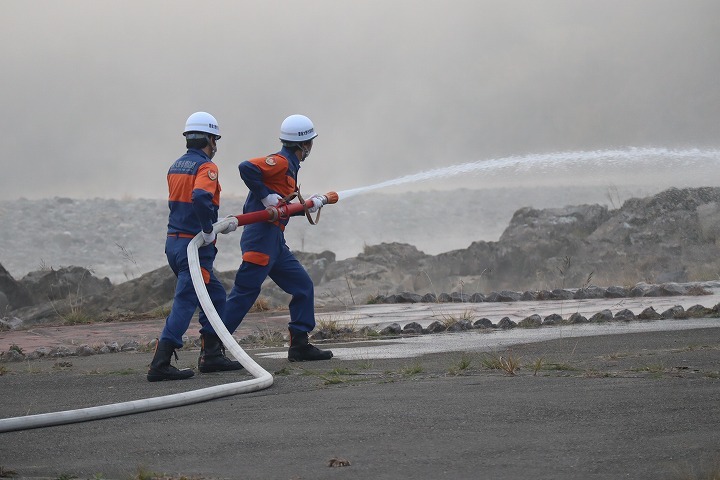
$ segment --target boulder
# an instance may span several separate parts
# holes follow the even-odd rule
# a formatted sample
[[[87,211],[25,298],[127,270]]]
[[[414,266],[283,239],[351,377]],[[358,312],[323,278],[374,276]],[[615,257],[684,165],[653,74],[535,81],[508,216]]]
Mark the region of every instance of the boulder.
[[[609,322],[613,320],[613,315],[611,311],[606,308],[590,317],[589,322],[594,323]]]
[[[598,299],[605,298],[606,289],[597,286],[591,285],[586,287],[581,288],[575,291],[573,298],[576,299]]]
[[[660,319],[662,318],[660,314],[656,312],[654,308],[652,306],[645,308],[637,317],[638,319],[643,320],[655,320]]]
[[[517,323],[512,320],[508,317],[504,317],[498,322],[497,327],[500,329],[512,329],[516,327]]]
[[[536,328],[541,326],[543,322],[541,316],[537,314],[533,314],[525,318],[519,322],[517,326],[521,328]]]
[[[423,333],[423,329],[421,325],[416,322],[412,322],[407,324],[403,327],[402,332],[404,334],[421,334]]]
[[[2,293],[4,298],[0,299],[0,303],[4,304],[2,312],[32,305],[34,302],[30,294],[22,284],[16,281],[4,267],[0,264],[0,293]]]
[[[108,278],[99,279],[88,269],[77,266],[71,266],[58,269],[41,270],[29,273],[19,281],[31,295],[35,303],[60,300],[72,297],[78,299],[104,293],[111,289],[112,285]]]
[[[617,321],[631,321],[636,319],[636,317],[634,313],[628,309],[622,309],[615,314],[614,319]]]
[[[549,326],[561,324],[563,321],[562,317],[558,314],[554,313],[547,316],[543,319],[542,324],[542,325]]]
[[[493,328],[493,323],[487,318],[482,318],[474,322],[473,327],[477,329],[482,329]]]

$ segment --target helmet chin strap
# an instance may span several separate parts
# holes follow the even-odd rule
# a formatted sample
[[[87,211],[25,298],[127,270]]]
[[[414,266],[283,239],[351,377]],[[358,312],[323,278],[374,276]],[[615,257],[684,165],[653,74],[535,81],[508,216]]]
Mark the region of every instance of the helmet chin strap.
[[[209,156],[211,160],[215,155],[217,151],[216,142],[212,136],[208,135],[207,137],[209,145],[211,146],[211,153]]]
[[[302,154],[300,161],[303,161],[310,155],[312,143],[312,139],[308,141],[303,143],[297,143],[297,147],[301,150]],[[306,146],[309,142],[310,146]]]
[[[302,158],[299,160],[303,161],[309,156],[310,152],[310,150],[306,147],[300,144],[298,145],[301,150],[302,154]]]

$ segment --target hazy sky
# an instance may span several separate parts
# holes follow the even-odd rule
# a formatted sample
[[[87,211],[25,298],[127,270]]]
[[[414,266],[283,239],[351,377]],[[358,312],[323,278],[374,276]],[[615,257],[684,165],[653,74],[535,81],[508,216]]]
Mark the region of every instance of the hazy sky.
[[[224,195],[246,195],[236,167],[240,161],[278,151],[278,127],[287,114],[302,113],[313,119],[319,136],[300,176],[301,187],[307,194],[358,187],[433,168],[510,155],[637,146],[719,148],[720,137],[720,3],[716,0],[483,1],[479,0],[278,0],[193,2],[178,0],[2,1],[0,98],[2,107],[3,167],[0,199],[54,197],[166,197],[166,168],[185,151],[181,132],[188,114],[204,109],[217,117],[223,135],[216,158]]]

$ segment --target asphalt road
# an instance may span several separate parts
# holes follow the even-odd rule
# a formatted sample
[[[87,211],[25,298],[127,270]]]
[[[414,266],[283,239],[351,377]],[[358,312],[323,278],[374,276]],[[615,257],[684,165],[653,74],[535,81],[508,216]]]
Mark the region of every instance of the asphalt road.
[[[372,358],[296,364],[262,355],[268,350],[248,351],[276,380],[269,389],[188,406],[95,421],[0,434],[0,474],[14,472],[17,478],[53,479],[66,478],[95,479],[165,478],[180,479],[397,479],[401,478],[576,479],[703,479],[720,472],[720,327],[568,338],[490,349],[435,353],[412,358]],[[190,390],[244,379],[242,373],[200,374],[184,382],[148,383],[144,377],[151,354],[133,352],[0,364],[1,418],[93,406]],[[493,367],[501,360],[521,365],[514,375]],[[180,366],[195,363],[197,351],[181,351]]]

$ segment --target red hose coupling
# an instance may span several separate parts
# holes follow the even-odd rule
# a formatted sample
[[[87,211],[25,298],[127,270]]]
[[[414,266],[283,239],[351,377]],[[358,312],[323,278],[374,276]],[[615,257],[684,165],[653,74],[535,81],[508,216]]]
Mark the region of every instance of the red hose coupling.
[[[279,212],[277,208],[273,206],[270,206],[265,209],[268,213],[269,217],[267,221],[270,222],[274,222],[278,220],[279,216]]]

